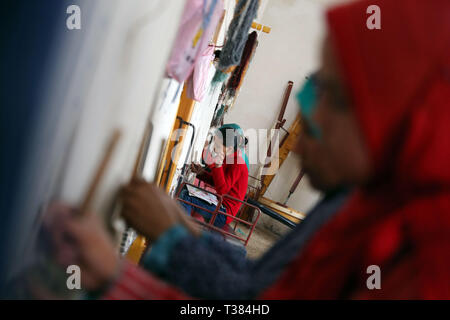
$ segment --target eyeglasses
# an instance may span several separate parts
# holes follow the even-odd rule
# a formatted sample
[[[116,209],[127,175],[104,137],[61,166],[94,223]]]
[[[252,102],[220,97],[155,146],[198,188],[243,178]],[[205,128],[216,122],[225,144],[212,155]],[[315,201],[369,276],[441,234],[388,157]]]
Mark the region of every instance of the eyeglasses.
[[[313,117],[314,112],[317,105],[320,92],[316,74],[312,74],[306,81],[301,89],[298,93],[296,97],[298,102],[300,106],[300,111],[302,116],[303,126],[305,133],[317,139],[320,139],[321,133],[319,126],[314,122]]]
[[[317,73],[313,73],[306,81],[302,88],[297,95],[297,100],[300,106],[304,127],[304,132],[313,137],[319,139],[321,138],[321,131],[318,125],[313,121],[313,116],[319,103],[322,99],[326,99],[326,105],[331,107],[335,110],[342,111],[348,110],[349,101],[346,97],[343,90],[337,82],[330,79],[322,79]]]

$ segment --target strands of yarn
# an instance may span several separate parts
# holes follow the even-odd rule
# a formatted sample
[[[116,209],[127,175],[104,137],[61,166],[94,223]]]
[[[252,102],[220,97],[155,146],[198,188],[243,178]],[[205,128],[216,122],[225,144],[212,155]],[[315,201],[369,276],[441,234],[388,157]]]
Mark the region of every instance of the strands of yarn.
[[[224,70],[231,66],[240,64],[242,55],[248,36],[251,25],[256,16],[259,5],[259,0],[240,0],[236,6],[233,19],[231,22],[228,30],[226,42],[222,51],[219,63],[219,69]]]
[[[212,84],[215,84],[225,82],[229,76],[230,75],[218,69],[216,71],[212,80]]]
[[[244,76],[250,63],[251,58],[252,58],[258,42],[257,39],[257,32],[253,31],[248,37],[241,59],[240,63],[232,73],[228,82],[228,86],[230,90],[235,91],[240,88]]]

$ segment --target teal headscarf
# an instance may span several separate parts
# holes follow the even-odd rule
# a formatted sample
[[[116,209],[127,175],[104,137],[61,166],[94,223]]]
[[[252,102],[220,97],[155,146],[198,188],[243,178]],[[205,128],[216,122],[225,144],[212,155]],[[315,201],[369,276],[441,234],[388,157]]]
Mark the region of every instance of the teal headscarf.
[[[237,136],[241,139],[239,139],[237,148],[241,150],[242,154],[242,156],[246,164],[248,171],[249,169],[249,161],[245,151],[245,139],[244,133],[240,126],[234,123],[230,123],[232,124],[225,124],[219,128],[219,130],[226,129],[232,129],[236,132],[236,136]]]
[[[321,133],[319,126],[314,122],[313,117],[314,111],[317,106],[318,96],[318,87],[316,75],[312,74],[306,81],[301,89],[297,95],[297,100],[300,106],[300,110],[304,121],[308,123],[308,125],[311,129],[311,133],[315,138],[320,139]]]

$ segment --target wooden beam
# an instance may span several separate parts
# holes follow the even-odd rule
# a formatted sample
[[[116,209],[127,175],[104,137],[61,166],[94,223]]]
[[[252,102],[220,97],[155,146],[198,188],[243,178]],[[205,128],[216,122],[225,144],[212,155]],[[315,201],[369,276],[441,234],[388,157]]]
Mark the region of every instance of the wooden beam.
[[[130,247],[126,255],[127,260],[134,264],[134,265],[138,265],[147,246],[147,241],[145,237],[141,235],[138,235],[137,237],[130,246]]]
[[[164,161],[161,163],[166,164],[160,180],[160,186],[165,188],[166,192],[169,192],[179,159],[181,154],[184,136],[180,136],[176,141],[169,141],[167,150]],[[185,121],[190,121],[194,108],[195,104],[195,100],[188,98],[187,93],[187,87],[188,86],[184,85],[180,100],[177,116],[181,118]],[[187,129],[187,125],[180,125],[180,121],[176,121],[172,129],[170,136],[172,138],[173,134],[180,128]]]
[[[302,220],[303,219],[299,219],[285,213],[281,211],[277,210],[274,208],[269,208],[272,210],[276,212],[287,219],[296,224],[299,224]]]
[[[222,28],[226,12],[226,10],[223,10],[222,16],[216,28],[215,33],[213,37],[212,42],[213,43],[216,45],[218,45],[217,41],[220,34],[220,32]]]
[[[293,217],[297,219],[302,220],[304,219],[306,215],[304,213],[300,212],[288,207],[283,206],[279,204],[274,201],[267,198],[261,197],[259,200],[259,202],[271,208],[271,209],[275,209],[277,212],[281,212],[289,216]]]
[[[289,155],[290,151],[294,149],[296,143],[299,136],[301,132],[301,120],[299,113],[296,118],[290,127],[288,131],[288,135],[286,139],[284,139],[279,149],[279,153],[278,164],[280,168],[283,163]],[[260,178],[262,178],[262,187],[260,195],[263,196],[275,176],[275,174],[272,175],[264,175]]]
[[[164,146],[163,156],[158,169],[157,178],[156,182],[168,192],[173,179],[182,148],[177,146],[181,146],[185,137],[181,136],[177,141],[167,141],[165,148]],[[135,264],[138,264],[149,242],[142,235],[138,235],[130,247],[126,256],[128,260]],[[181,117],[184,121],[189,121],[191,117],[195,103],[195,101],[187,97],[187,88],[185,85],[181,95],[180,102],[177,113],[177,116]],[[180,128],[179,121],[175,121],[169,137],[178,129]],[[182,125],[181,128],[185,128],[187,126]],[[170,166],[171,160],[172,162],[172,166]],[[173,152],[173,158],[171,157]]]

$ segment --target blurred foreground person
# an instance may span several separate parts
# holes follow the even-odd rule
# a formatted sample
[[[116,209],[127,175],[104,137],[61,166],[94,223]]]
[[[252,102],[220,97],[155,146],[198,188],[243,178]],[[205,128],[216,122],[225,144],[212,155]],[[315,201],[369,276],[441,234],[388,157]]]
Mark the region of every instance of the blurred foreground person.
[[[154,275],[173,285],[193,297],[215,299],[254,299],[275,282],[277,278],[313,235],[345,202],[348,192],[338,184],[341,179],[328,159],[321,156],[323,151],[315,138],[305,133],[298,142],[296,152],[304,152],[303,161],[309,163],[307,171],[320,172],[322,175],[312,178],[327,194],[297,227],[274,245],[264,256],[256,260],[247,259],[244,252],[238,247],[225,241],[222,237],[206,232],[202,232],[198,227],[169,196],[157,187],[140,180],[135,180],[122,191],[125,218],[131,225],[150,240],[152,245],[151,249],[141,260],[141,266],[153,275],[148,274],[124,261],[120,262],[107,238],[99,220],[92,215],[80,220],[64,219],[66,225],[59,224],[59,228],[53,232],[57,247],[56,252],[57,261],[62,265],[79,264],[86,279],[82,278],[82,287],[91,292],[90,297],[94,298],[98,297],[118,299],[158,298],[169,299],[178,297],[176,289],[172,292],[167,285],[154,278]],[[73,250],[61,245],[61,238],[70,239]],[[136,283],[136,278],[148,280]],[[114,282],[120,279],[120,285]],[[62,231],[66,236],[59,235]],[[93,283],[91,279],[98,279]],[[72,252],[78,252],[78,256]],[[97,252],[102,254],[91,254]]]
[[[186,217],[177,215],[178,210],[174,209],[170,212],[158,210],[155,206],[157,199],[153,199],[153,194],[168,198],[156,186],[136,181],[125,188],[123,198],[124,214],[130,225],[150,239],[152,244],[150,251],[141,259],[142,268],[195,297],[209,299],[255,299],[266,289],[275,282],[285,268],[301,250],[318,229],[339,210],[347,198],[348,190],[340,187],[338,178],[328,160],[322,156],[320,146],[314,139],[304,136],[302,144],[317,171],[323,172],[325,179],[317,178],[326,193],[325,197],[307,214],[306,218],[259,259],[254,260],[246,258],[245,253],[241,248],[226,241],[221,236],[205,231],[196,230],[196,225],[189,226],[189,221]],[[176,219],[169,218],[173,213]],[[164,228],[154,227],[163,224]],[[139,211],[132,208],[140,207]]]
[[[313,118],[317,123],[317,130],[327,151],[322,156],[330,158],[346,182],[360,187],[343,210],[319,231],[272,288],[261,296],[266,299],[319,299],[352,298],[415,299],[450,298],[450,152],[450,106],[450,2],[445,0],[429,1],[398,1],[363,1],[339,7],[328,12],[329,36],[325,44],[322,68],[317,77],[318,105]],[[366,8],[376,3],[381,9],[381,30],[369,30],[366,26]],[[373,274],[372,267],[380,268],[380,288],[372,287],[368,278]]]
[[[359,1],[328,11],[329,35],[325,43],[322,66],[317,76],[311,79],[309,97],[317,100],[317,108],[303,110],[310,133],[319,139],[324,158],[328,159],[341,183],[359,187],[341,210],[331,216],[296,254],[273,284],[256,297],[264,299],[411,299],[450,298],[450,170],[447,163],[450,158],[450,140],[448,126],[450,117],[450,2],[445,0],[425,1]],[[67,234],[72,235],[84,272],[90,275],[89,279],[103,279],[91,288],[103,287],[104,298],[184,298],[184,294],[161,283],[148,273],[112,258],[113,251],[104,244],[102,249],[108,258],[101,259],[90,253],[99,246],[103,238],[94,239],[88,222],[71,220],[67,225]],[[126,192],[124,202],[127,219],[153,241],[179,223],[199,237],[198,231],[186,218],[179,207],[159,190],[141,182],[136,182]],[[366,27],[367,7],[376,3],[381,9],[381,30],[370,30]],[[303,165],[317,186],[321,173],[307,160]],[[370,284],[373,267],[379,270],[380,286]],[[109,259],[116,268],[103,267]],[[302,156],[305,146],[300,142],[299,150]],[[164,263],[166,255],[158,258]],[[95,233],[102,234],[98,227]],[[163,215],[168,219],[157,218]]]

